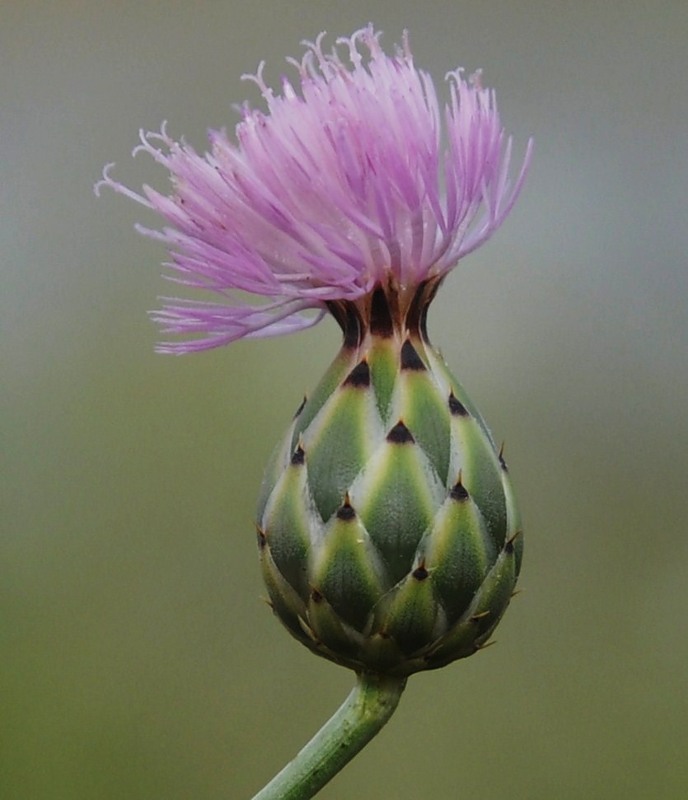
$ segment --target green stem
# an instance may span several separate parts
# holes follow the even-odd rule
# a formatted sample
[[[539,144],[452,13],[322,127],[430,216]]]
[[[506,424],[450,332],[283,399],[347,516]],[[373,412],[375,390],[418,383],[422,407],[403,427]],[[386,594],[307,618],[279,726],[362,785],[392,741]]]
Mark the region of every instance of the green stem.
[[[283,770],[255,796],[252,800],[309,800],[343,768],[384,726],[396,708],[406,683],[406,679],[363,673],[358,675],[356,685],[342,705],[334,715]]]

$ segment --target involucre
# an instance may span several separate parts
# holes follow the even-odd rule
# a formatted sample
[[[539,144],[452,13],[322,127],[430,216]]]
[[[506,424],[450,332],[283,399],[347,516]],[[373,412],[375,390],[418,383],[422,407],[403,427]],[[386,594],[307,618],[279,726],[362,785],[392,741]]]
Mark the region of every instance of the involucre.
[[[333,304],[331,310],[343,329],[345,342],[314,393],[303,402],[267,470],[258,510],[258,539],[263,573],[274,612],[296,638],[318,654],[353,669],[400,675],[438,667],[476,652],[490,636],[511,599],[520,567],[522,544],[520,523],[506,466],[482,418],[427,337],[425,317],[437,283],[429,280],[410,295],[393,287],[378,288],[366,302]]]

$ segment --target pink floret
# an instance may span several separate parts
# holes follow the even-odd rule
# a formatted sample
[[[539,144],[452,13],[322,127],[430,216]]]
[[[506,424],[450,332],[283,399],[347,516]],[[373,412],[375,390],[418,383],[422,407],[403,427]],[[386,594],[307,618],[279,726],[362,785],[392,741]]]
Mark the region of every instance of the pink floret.
[[[447,274],[459,259],[483,243],[504,220],[521,189],[531,154],[531,142],[513,186],[508,179],[512,144],[501,127],[493,90],[483,89],[478,78],[465,80],[460,70],[448,74],[450,101],[441,109],[431,76],[415,68],[406,37],[394,56],[384,54],[377,34],[370,26],[339,42],[349,62],[345,63],[337,50],[322,52],[322,35],[308,46],[302,62],[291,61],[299,75],[296,86],[284,77],[279,95],[262,81],[263,64],[251,79],[258,84],[267,106],[267,113],[245,106],[233,143],[224,131],[210,131],[210,151],[200,156],[187,143],[173,141],[163,127],[160,133],[141,133],[141,149],[169,170],[174,190],[168,197],[145,185],[140,195],[112,179],[108,166],[96,191],[104,184],[158,212],[169,225],[160,231],[139,227],[139,231],[166,244],[171,256],[172,279],[179,283],[219,294],[220,302],[173,300],[153,315],[167,333],[191,335],[190,339],[160,346],[164,352],[188,352],[218,346],[240,338],[277,335],[311,326],[320,319],[328,301],[355,300],[392,279],[401,287],[413,287],[428,278]],[[243,293],[269,298],[266,305],[247,304]],[[309,308],[321,312],[315,316],[301,313]]]

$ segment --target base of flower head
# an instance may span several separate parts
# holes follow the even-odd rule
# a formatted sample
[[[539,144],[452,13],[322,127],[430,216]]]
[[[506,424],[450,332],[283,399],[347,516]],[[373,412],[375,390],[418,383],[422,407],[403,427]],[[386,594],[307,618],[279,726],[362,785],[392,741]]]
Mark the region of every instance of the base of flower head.
[[[429,278],[411,287],[401,287],[391,275],[385,282],[377,285],[373,291],[354,301],[329,301],[326,307],[341,327],[344,337],[343,347],[348,348],[358,348],[363,347],[367,337],[395,338],[399,341],[407,336],[419,337],[428,342],[426,322],[428,310],[444,278],[440,276]]]
[[[485,644],[509,603],[520,568],[522,540],[518,514],[506,466],[482,418],[428,340],[425,325],[428,305],[438,285],[429,280],[414,293],[406,293],[393,286],[380,286],[361,302],[337,304],[330,309],[344,330],[344,346],[313,394],[303,403],[267,471],[258,510],[258,537],[262,567],[273,610],[293,635],[317,654],[358,671],[369,670],[400,676],[436,668],[475,652]]]

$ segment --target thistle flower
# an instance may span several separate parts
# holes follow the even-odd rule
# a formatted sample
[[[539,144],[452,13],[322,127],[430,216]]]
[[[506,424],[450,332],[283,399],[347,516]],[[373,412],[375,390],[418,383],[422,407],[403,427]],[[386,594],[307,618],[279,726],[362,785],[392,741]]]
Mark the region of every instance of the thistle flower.
[[[139,148],[170,170],[174,192],[168,197],[146,185],[140,195],[112,179],[107,166],[101,183],[160,213],[169,225],[161,231],[138,228],[169,247],[175,282],[219,294],[223,302],[172,301],[154,316],[167,332],[194,336],[160,347],[176,354],[217,346],[237,339],[280,334],[311,326],[329,310],[344,331],[343,348],[315,393],[305,401],[267,471],[257,514],[261,560],[273,608],[292,633],[316,652],[355,669],[403,674],[440,665],[473,652],[487,639],[508,603],[520,565],[519,522],[505,466],[481,417],[428,340],[425,322],[428,307],[442,280],[461,258],[485,241],[505,218],[520,191],[530,156],[530,145],[514,187],[509,187],[510,140],[501,128],[494,92],[482,87],[479,73],[466,81],[460,69],[448,73],[449,101],[442,109],[431,77],[415,68],[407,36],[393,58],[385,54],[371,26],[339,41],[349,64],[336,49],[325,54],[322,33],[294,66],[299,78],[298,91],[286,76],[278,95],[263,80],[263,63],[254,77],[267,105],[267,114],[244,106],[234,145],[223,130],[210,132],[211,151],[203,155],[161,133],[142,134]],[[269,299],[264,306],[247,303],[245,292]]]
[[[169,170],[174,190],[168,197],[146,185],[139,194],[111,178],[109,165],[96,189],[106,185],[161,214],[168,224],[160,231],[139,227],[140,232],[166,244],[171,254],[172,281],[219,296],[220,300],[172,300],[154,315],[165,332],[187,337],[161,345],[164,352],[181,353],[210,348],[241,339],[283,334],[315,325],[328,311],[344,331],[342,348],[313,394],[303,401],[267,469],[258,504],[257,525],[261,565],[273,610],[292,634],[314,652],[357,671],[359,686],[330,723],[257,798],[309,797],[372,737],[392,713],[409,673],[443,666],[484,646],[510,601],[519,572],[522,552],[521,525],[506,465],[479,413],[428,339],[427,310],[446,274],[500,226],[518,197],[531,155],[530,142],[517,178],[510,183],[511,142],[501,127],[494,92],[482,86],[479,73],[466,80],[460,69],[447,74],[449,99],[442,108],[430,75],[415,68],[406,35],[394,56],[386,55],[370,25],[325,53],[322,34],[293,65],[298,81],[284,78],[277,94],[263,80],[263,63],[251,79],[260,87],[267,113],[244,106],[234,144],[224,131],[210,131],[210,151],[201,155],[166,132],[142,134],[139,148]],[[246,294],[264,298],[262,306],[246,299]]]
[[[141,143],[134,152],[144,151],[169,170],[174,190],[168,197],[146,185],[138,194],[112,178],[109,164],[95,191],[105,185],[159,213],[169,225],[160,231],[137,226],[140,232],[164,243],[171,253],[171,277],[175,282],[220,296],[221,301],[172,300],[153,316],[167,333],[190,335],[186,340],[160,345],[162,352],[183,353],[222,345],[238,339],[277,335],[310,327],[334,304],[362,301],[379,285],[398,292],[402,314],[421,283],[438,283],[463,257],[484,242],[502,224],[521,188],[530,156],[530,144],[517,180],[509,186],[511,143],[501,127],[494,92],[482,87],[479,73],[466,80],[461,69],[448,73],[449,101],[442,109],[431,76],[415,67],[406,34],[394,57],[386,55],[372,26],[337,41],[341,51],[323,52],[323,34],[309,44],[301,62],[290,60],[298,77],[297,85],[284,76],[281,94],[276,94],[263,80],[264,62],[249,79],[257,83],[267,106],[267,113],[245,106],[234,144],[225,131],[209,131],[210,150],[201,156],[186,142],[173,141],[164,125],[159,133],[140,133]],[[267,299],[263,306],[246,302],[245,293]],[[315,317],[302,314],[306,309],[316,309]]]

